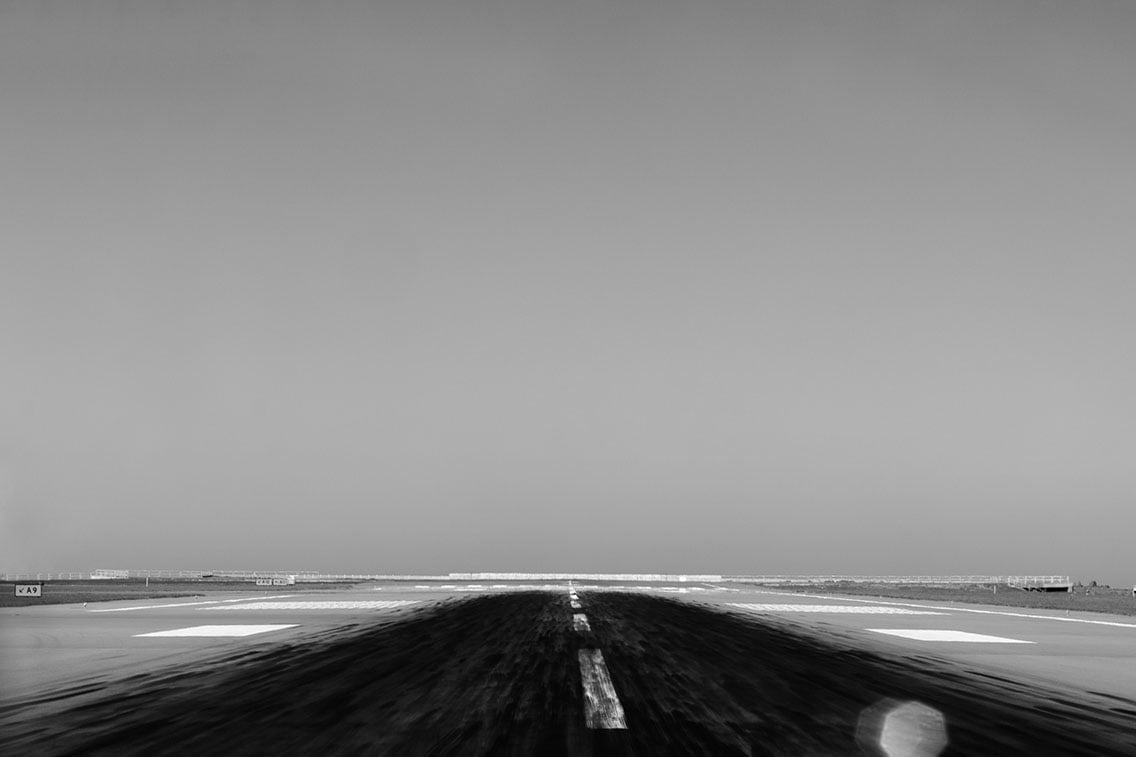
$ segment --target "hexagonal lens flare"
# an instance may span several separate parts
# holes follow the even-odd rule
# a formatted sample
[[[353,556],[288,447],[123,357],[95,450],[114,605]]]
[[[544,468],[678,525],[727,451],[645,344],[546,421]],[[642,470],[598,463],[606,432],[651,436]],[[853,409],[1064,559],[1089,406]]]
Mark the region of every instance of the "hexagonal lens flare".
[[[888,757],[939,757],[949,742],[946,725],[946,718],[937,709],[916,701],[901,702],[888,699],[864,710],[859,720],[856,737],[857,743],[870,753],[884,755]]]

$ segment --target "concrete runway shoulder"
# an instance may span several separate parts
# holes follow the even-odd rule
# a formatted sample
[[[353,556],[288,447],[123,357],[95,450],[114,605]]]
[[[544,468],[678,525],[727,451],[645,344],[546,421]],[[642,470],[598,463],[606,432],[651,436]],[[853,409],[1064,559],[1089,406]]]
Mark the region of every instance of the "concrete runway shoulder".
[[[1133,755],[1133,711],[1120,702],[1111,711],[1061,692],[983,676],[933,658],[877,653],[764,619],[658,596],[581,590],[574,609],[565,594],[548,591],[491,594],[442,602],[390,618],[362,619],[348,627],[261,648],[236,649],[225,659],[152,671],[113,683],[69,703],[9,705],[0,716],[0,751],[10,754],[301,754],[578,755],[631,754],[845,755],[861,753],[856,730],[882,707],[915,699],[945,717],[950,755],[1018,754]],[[600,649],[625,716],[626,731],[587,728],[579,652]],[[586,612],[586,627],[573,617]]]

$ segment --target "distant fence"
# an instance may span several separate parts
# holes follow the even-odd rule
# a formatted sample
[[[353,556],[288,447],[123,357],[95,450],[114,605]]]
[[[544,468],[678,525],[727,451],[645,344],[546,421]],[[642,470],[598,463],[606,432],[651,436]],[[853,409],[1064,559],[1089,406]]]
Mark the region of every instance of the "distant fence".
[[[146,570],[140,569],[118,570],[98,569],[89,576],[96,579],[151,578],[185,579],[227,578],[241,580],[253,580],[257,578],[294,577],[297,582],[317,582],[395,580],[441,581],[450,580],[473,581],[540,580],[579,580],[695,582],[721,582],[723,577],[717,574],[622,574],[582,573],[450,573],[446,575],[354,574],[331,574],[312,571],[289,570],[283,571],[213,570]]]
[[[832,575],[756,575],[752,576],[728,576],[725,581],[767,584],[825,584],[846,582],[852,583],[898,584],[948,585],[987,584],[1004,584],[1018,586],[1072,585],[1069,576],[1041,576],[969,575],[932,576],[926,575],[880,576]]]
[[[1011,587],[1025,590],[1046,591],[1063,590],[1072,592],[1073,583],[1068,576],[1013,576],[1007,578],[1006,583]]]
[[[621,574],[585,573],[449,573],[448,578],[454,580],[474,581],[497,580],[550,580],[619,581],[718,582],[723,580],[722,575],[710,574]]]
[[[125,579],[129,578],[172,579],[190,579],[227,578],[243,580],[247,579],[283,577],[294,576],[298,578],[310,576],[317,577],[320,573],[313,571],[279,570],[275,571],[217,570],[167,570],[145,569],[97,569],[90,574],[91,579]]]
[[[1002,575],[962,575],[940,576],[918,575],[895,576],[819,575],[769,575],[725,576],[714,574],[622,574],[580,573],[451,573],[444,575],[352,574],[330,574],[313,571],[285,570],[273,571],[213,570],[98,569],[91,572],[24,572],[0,574],[0,580],[9,581],[32,580],[84,580],[145,578],[154,579],[228,579],[253,581],[258,578],[278,578],[295,577],[296,582],[333,582],[389,580],[416,581],[481,581],[538,580],[708,582],[734,582],[778,585],[849,583],[948,585],[983,584],[999,584],[1026,589],[1073,586],[1069,576],[1053,575],[1012,576]]]

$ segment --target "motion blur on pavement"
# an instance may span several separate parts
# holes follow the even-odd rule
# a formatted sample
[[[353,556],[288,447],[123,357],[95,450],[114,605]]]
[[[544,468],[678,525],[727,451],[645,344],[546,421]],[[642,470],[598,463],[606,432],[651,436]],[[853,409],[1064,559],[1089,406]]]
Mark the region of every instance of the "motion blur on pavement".
[[[8,705],[0,716],[0,745],[7,754],[249,754],[662,755],[666,754],[817,755],[875,754],[890,757],[991,754],[1131,754],[1131,712],[1088,712],[1074,697],[1055,690],[1031,689],[913,655],[882,656],[768,620],[653,595],[594,591],[572,592],[588,615],[586,627],[577,620],[571,597],[558,592],[528,591],[435,602],[397,618],[361,619],[315,636],[237,653],[206,665],[182,666]],[[578,658],[581,649],[600,649],[621,702],[626,729],[588,728]]]

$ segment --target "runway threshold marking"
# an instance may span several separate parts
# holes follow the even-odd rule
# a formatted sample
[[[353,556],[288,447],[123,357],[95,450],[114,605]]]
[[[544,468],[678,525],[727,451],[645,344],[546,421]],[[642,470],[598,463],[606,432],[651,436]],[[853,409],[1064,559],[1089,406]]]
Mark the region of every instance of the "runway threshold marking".
[[[756,612],[822,613],[871,614],[930,615],[943,615],[943,612],[913,610],[902,608],[877,606],[843,605],[773,604],[751,603],[727,603],[727,606],[735,607]]]
[[[275,624],[273,625],[203,625],[148,633],[134,634],[135,637],[244,637],[274,631],[297,627],[297,624]]]
[[[866,603],[883,605],[922,608],[952,612],[966,612],[974,614],[982,614],[1077,623],[1126,628],[1136,628],[1136,623],[1126,623],[1122,622],[1087,619],[1004,611],[988,610],[958,606],[941,606],[844,597],[835,597],[820,595],[763,591],[755,591],[758,593],[770,595],[793,596],[808,598]]]
[[[865,629],[873,632],[921,641],[975,643],[998,643],[1021,644],[1033,644],[1037,642],[954,630],[939,629]]]
[[[613,685],[601,651],[593,649],[580,649],[578,655],[585,700],[585,717],[587,728],[592,729],[626,730],[627,726],[623,709]]]

